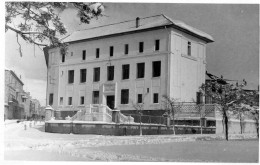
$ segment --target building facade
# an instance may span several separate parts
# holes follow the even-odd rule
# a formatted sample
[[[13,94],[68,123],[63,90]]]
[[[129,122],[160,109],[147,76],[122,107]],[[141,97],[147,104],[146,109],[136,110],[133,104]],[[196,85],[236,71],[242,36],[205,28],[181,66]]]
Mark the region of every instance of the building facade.
[[[23,102],[23,98],[22,98],[24,93],[23,88],[24,83],[21,80],[12,70],[6,69],[5,70],[5,102],[4,107],[5,105],[4,118],[7,119],[23,119],[25,116],[25,114]]]
[[[111,109],[116,108],[120,110],[134,110],[133,104],[143,103],[143,109],[148,110],[155,110],[162,109],[162,96],[166,95],[184,102],[196,102],[198,89],[201,84],[205,82],[206,48],[207,43],[213,42],[213,38],[209,35],[185,24],[179,21],[173,20],[163,15],[154,16],[122,22],[75,32],[66,38],[64,42],[69,43],[67,54],[61,54],[59,48],[50,48],[48,47],[44,48],[47,67],[47,105],[51,105],[55,110],[66,111],[76,111],[91,104],[101,104],[108,105]]]

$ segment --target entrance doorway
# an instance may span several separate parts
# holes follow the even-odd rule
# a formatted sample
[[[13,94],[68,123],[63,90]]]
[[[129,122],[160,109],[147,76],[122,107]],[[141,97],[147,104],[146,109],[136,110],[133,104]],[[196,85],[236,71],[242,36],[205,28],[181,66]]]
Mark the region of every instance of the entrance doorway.
[[[115,96],[113,95],[109,95],[108,97],[107,95],[107,99],[106,102],[107,100],[107,105],[110,109],[114,109],[115,103]]]

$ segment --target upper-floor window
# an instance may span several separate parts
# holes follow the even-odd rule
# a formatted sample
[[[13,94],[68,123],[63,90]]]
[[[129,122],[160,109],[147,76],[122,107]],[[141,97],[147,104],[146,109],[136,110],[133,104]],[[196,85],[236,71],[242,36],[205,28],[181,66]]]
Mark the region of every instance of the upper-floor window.
[[[100,81],[100,67],[96,67],[98,68],[94,68],[93,73],[94,71],[93,76],[93,81],[96,82]]]
[[[152,66],[152,71],[153,75],[151,76],[155,77],[159,77],[161,73],[161,61],[153,61]]]
[[[189,55],[190,57],[191,53],[191,43],[192,42],[188,41],[187,50],[187,55]]]
[[[129,89],[122,89],[121,92],[121,104],[128,104],[129,100]]]
[[[99,104],[99,91],[93,91],[93,101],[92,99],[93,104]]]
[[[69,70],[68,73],[68,82],[69,84],[74,83],[74,70]]]
[[[71,56],[73,56],[73,52],[71,52]]]
[[[129,45],[127,44],[125,44],[124,54],[127,55],[129,50]]]
[[[159,96],[158,98],[159,94],[158,93],[154,93],[153,96],[153,103],[159,103]]]
[[[108,66],[107,69],[107,80],[110,81],[114,80],[114,66]]]
[[[61,57],[61,61],[62,63],[65,62],[65,54],[62,54]]]
[[[96,48],[96,58],[99,58],[100,50],[99,48]]]
[[[122,79],[124,80],[125,79],[129,79],[130,65],[128,64],[124,64],[126,65],[122,65]]]
[[[160,47],[160,40],[155,40],[155,51],[159,51]]]
[[[142,53],[144,49],[144,42],[139,42],[139,53]]]
[[[114,52],[114,47],[112,46],[110,46],[110,57],[112,57]]]
[[[83,50],[82,53],[82,60],[85,60],[86,58],[86,50]]]
[[[72,105],[72,97],[68,97],[68,105]]]
[[[49,105],[53,105],[53,93],[50,93],[49,96]]]
[[[82,83],[86,82],[86,80],[87,70],[85,69],[80,69],[80,83]]]
[[[137,63],[137,78],[144,78],[145,72],[145,63]]]

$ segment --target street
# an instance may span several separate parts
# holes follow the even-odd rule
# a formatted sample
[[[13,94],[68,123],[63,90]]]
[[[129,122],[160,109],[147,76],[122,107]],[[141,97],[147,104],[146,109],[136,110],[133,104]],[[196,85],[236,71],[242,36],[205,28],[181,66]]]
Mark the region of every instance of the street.
[[[39,123],[30,127],[27,121],[27,130],[24,129],[24,123],[14,123],[5,126],[5,160],[22,160],[43,161],[47,160],[52,161],[161,161],[184,162],[258,162],[258,150],[259,146],[255,135],[237,135],[230,136],[231,141],[217,140],[223,138],[222,135],[167,135],[135,136],[113,136],[91,135],[60,134],[48,133],[44,133],[44,123]],[[248,140],[240,140],[238,139],[248,138]]]

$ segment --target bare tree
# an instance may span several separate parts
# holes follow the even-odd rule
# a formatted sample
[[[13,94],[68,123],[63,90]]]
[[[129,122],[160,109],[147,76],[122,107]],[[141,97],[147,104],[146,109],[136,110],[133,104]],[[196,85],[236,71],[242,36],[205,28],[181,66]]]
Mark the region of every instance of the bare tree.
[[[166,95],[161,96],[163,97],[163,101],[162,102],[164,103],[164,107],[166,112],[166,117],[167,115],[168,119],[172,119],[173,121],[172,128],[173,126],[173,132],[174,136],[176,134],[175,127],[175,115],[181,111],[182,103],[178,103],[177,100],[179,99],[172,98]]]

